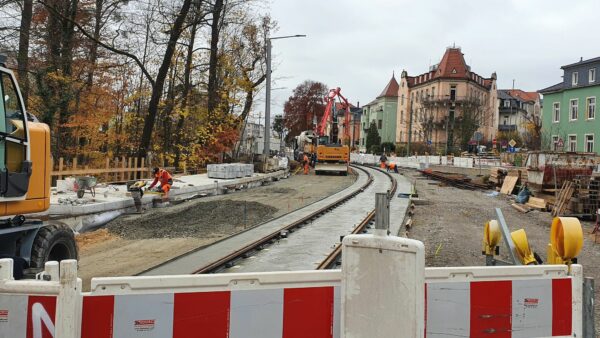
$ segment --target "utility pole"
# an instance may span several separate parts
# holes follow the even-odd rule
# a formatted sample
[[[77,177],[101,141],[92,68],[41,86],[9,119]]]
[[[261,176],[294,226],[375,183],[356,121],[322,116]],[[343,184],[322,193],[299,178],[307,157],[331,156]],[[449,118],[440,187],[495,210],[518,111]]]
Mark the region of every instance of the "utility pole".
[[[300,37],[306,37],[306,35],[290,35],[292,36],[270,37],[266,37],[266,83],[265,106],[265,119],[264,146],[263,153],[265,160],[269,157],[270,151],[270,115],[271,93],[271,51],[272,47],[271,40],[280,39]]]
[[[410,150],[412,135],[412,130],[413,110],[413,101],[412,98],[410,102],[409,117],[409,128],[408,133],[407,152],[407,156],[410,156]]]

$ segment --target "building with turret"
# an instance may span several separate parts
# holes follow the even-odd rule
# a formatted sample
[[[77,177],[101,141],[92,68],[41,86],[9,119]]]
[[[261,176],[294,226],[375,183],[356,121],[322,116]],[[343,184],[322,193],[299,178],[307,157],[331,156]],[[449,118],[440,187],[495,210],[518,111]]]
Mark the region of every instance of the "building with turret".
[[[468,144],[473,142],[477,131],[481,144],[491,143],[498,129],[498,122],[496,84],[496,73],[487,78],[472,71],[470,66],[466,64],[461,48],[449,46],[438,64],[431,66],[427,72],[411,77],[406,71],[402,71],[397,99],[396,142],[404,145],[421,143],[425,145],[431,153],[445,153],[449,151],[466,150]]]
[[[396,125],[398,106],[398,95],[399,85],[394,75],[392,77],[377,98],[369,103],[363,106],[362,111],[359,149],[367,152],[370,150],[366,148],[366,140],[369,127],[373,122],[376,126],[382,143],[387,142],[395,143],[397,132]]]

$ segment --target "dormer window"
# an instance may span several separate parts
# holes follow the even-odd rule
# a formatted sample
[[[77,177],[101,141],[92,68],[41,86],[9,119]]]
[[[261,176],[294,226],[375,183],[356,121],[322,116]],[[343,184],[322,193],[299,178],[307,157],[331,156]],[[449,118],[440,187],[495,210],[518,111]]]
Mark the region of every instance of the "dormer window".
[[[591,68],[593,69],[589,69],[589,73],[588,80],[589,78],[589,83],[594,83],[596,80],[596,68]]]
[[[572,75],[572,84],[573,86],[577,86],[578,84],[578,72],[573,72]]]
[[[504,107],[509,108],[510,106],[510,100],[504,100]]]

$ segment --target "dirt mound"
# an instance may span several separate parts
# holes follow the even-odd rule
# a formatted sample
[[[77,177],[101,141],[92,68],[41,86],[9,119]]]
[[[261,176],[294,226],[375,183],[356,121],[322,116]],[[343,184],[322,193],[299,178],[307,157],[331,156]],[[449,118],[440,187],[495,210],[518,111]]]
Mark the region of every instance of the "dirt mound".
[[[140,217],[135,222],[125,219],[118,219],[108,224],[107,229],[112,233],[126,239],[178,238],[193,237],[202,238],[215,236],[220,237],[224,234],[228,234],[263,221],[276,212],[276,208],[256,202],[229,200],[220,200],[197,203],[185,209],[174,212],[163,212]]]
[[[91,247],[97,244],[117,238],[116,234],[112,234],[106,229],[101,229],[94,231],[80,234],[75,237],[79,250],[80,254],[83,253]]]

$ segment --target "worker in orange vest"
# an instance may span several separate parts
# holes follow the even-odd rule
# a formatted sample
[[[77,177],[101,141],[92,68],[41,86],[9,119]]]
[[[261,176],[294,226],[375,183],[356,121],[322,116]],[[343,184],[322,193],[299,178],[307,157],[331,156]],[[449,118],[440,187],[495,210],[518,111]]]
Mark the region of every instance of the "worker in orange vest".
[[[309,159],[307,155],[305,153],[303,157],[303,162],[304,174],[307,175],[309,174]]]
[[[387,165],[387,158],[385,154],[386,153],[382,153],[382,155],[380,157],[380,167],[381,169],[385,169]]]
[[[169,192],[173,184],[172,176],[167,170],[156,167],[153,170],[154,177],[154,181],[152,183],[149,187],[151,190],[156,184],[160,182],[160,190],[164,193],[163,198],[168,198]]]

